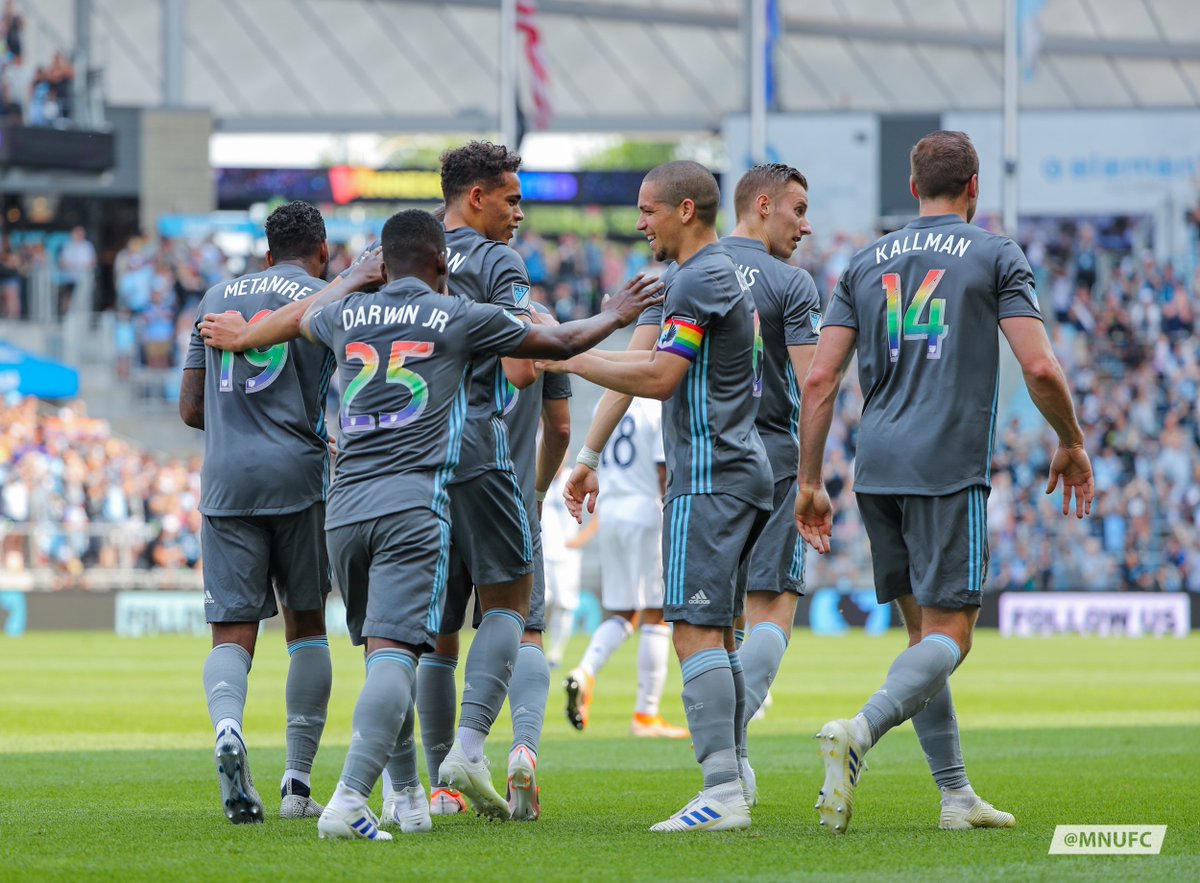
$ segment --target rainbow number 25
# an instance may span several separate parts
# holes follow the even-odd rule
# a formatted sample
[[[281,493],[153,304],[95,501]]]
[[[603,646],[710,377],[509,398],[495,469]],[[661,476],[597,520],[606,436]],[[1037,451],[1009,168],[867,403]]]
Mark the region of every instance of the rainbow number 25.
[[[247,379],[245,383],[245,391],[250,394],[261,392],[277,380],[287,362],[289,350],[287,343],[280,343],[267,348],[247,350],[241,354],[251,365],[265,369],[258,374]],[[228,351],[222,353],[218,388],[221,393],[232,392],[234,387],[233,372],[235,353]],[[249,324],[253,324],[272,314],[273,310],[265,309],[258,312],[249,320]]]
[[[887,299],[887,323],[890,358],[893,363],[898,362],[901,340],[922,339],[927,342],[926,359],[940,359],[942,344],[951,327],[944,322],[945,298],[932,298],[932,294],[945,274],[944,268],[928,271],[907,309],[901,312],[904,301],[900,274],[894,273],[884,273],[882,279]],[[923,322],[921,318],[928,305],[928,320]]]
[[[399,384],[410,392],[408,404],[398,412],[380,412],[377,417],[370,413],[351,415],[351,406],[354,399],[377,374],[380,363],[378,350],[372,345],[364,342],[351,342],[346,344],[345,359],[361,362],[362,366],[356,376],[347,385],[342,397],[340,424],[344,432],[361,432],[373,429],[377,426],[382,429],[398,429],[411,423],[419,417],[428,405],[429,395],[427,382],[420,375],[404,366],[406,361],[430,357],[434,351],[434,342],[394,341],[391,345],[388,364],[385,375],[385,383]]]

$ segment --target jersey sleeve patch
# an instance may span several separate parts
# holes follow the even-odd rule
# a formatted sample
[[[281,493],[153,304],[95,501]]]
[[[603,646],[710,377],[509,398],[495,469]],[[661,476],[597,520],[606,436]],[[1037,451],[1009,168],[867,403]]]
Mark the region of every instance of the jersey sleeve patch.
[[[822,321],[822,313],[816,310],[810,310],[809,315],[810,324],[813,332],[814,333],[819,335]]]
[[[682,357],[690,361],[695,360],[704,337],[704,331],[693,319],[681,317],[672,317],[664,325],[657,344],[657,350],[666,352]]]
[[[512,283],[512,290],[513,298],[519,308],[528,309],[530,304],[531,286],[524,284]]]
[[[1034,286],[1031,284],[1027,284],[1025,293],[1033,308],[1040,313],[1040,306]]]

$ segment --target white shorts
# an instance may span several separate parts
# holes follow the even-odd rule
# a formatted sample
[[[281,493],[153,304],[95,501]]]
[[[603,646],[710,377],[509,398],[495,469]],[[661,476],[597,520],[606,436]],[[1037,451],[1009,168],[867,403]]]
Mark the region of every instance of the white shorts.
[[[554,607],[565,610],[575,610],[579,607],[581,584],[581,553],[574,550],[566,550],[567,554],[560,561],[544,560],[545,594],[545,603],[547,607]]]
[[[648,526],[602,515],[597,537],[600,559],[602,606],[611,611],[661,609],[663,602],[661,535],[661,525]]]

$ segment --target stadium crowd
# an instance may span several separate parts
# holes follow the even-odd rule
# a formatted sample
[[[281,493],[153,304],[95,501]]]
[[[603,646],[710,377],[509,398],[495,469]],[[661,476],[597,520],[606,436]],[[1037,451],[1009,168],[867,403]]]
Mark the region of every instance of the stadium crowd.
[[[47,63],[34,67],[27,56],[24,43],[24,19],[15,11],[13,0],[6,0],[0,20],[0,117],[3,121],[32,126],[67,126],[74,115],[74,88],[76,73],[73,63],[62,51],[56,51]]]
[[[107,422],[90,418],[79,403],[48,411],[35,398],[13,395],[0,402],[0,534],[3,538],[3,569],[10,572],[34,569],[55,571],[61,588],[74,584],[87,568],[191,569],[200,562],[199,459],[164,458],[111,434]]]
[[[1017,407],[997,432],[989,513],[992,552],[988,588],[1200,590],[1200,364],[1195,343],[1198,273],[1189,277],[1137,248],[1129,231],[1063,223],[1037,229],[1024,245],[1035,272],[1054,347],[1074,387],[1096,469],[1099,517],[1078,522],[1053,517],[1055,501],[1040,494],[1030,476],[1045,475],[1053,441],[1030,406]],[[176,370],[186,349],[196,306],[207,287],[234,272],[259,270],[261,258],[231,259],[210,238],[196,243],[136,236],[117,254],[114,264],[117,372],[120,378],[139,368]],[[40,517],[64,519],[53,542],[42,542],[42,554],[95,564],[112,560],[103,539],[65,541],[67,524],[108,524],[126,517],[136,526],[179,523],[168,544],[185,550],[172,565],[194,566],[197,550],[189,498],[151,488],[158,479],[144,474],[131,484],[117,479],[130,461],[145,462],[169,484],[182,474],[194,489],[195,473],[179,463],[158,466],[150,455],[117,440],[88,438],[90,454],[114,451],[105,470],[105,494],[137,501],[106,509],[94,504],[107,496],[86,488],[58,496]],[[526,227],[514,242],[529,271],[534,296],[562,321],[594,314],[605,291],[617,290],[624,279],[652,265],[644,245],[566,234],[554,241]],[[866,540],[855,508],[852,477],[857,421],[862,402],[852,371],[841,394],[829,450],[830,492],[838,511],[833,555],[810,558],[810,581],[857,589],[871,584]],[[0,239],[0,308],[8,318],[20,314],[22,277],[33,263],[54,260],[64,283],[60,303],[70,305],[66,248],[50,259],[32,243],[15,249]],[[795,259],[811,272],[824,299],[864,237],[818,235],[804,242]],[[51,450],[41,480],[63,482],[62,433],[79,431],[55,417]],[[6,488],[39,465],[18,466],[22,444],[5,443],[2,468]],[[166,553],[152,540],[135,554],[140,566],[154,566]],[[353,257],[343,245],[331,248],[330,274],[342,271]]]

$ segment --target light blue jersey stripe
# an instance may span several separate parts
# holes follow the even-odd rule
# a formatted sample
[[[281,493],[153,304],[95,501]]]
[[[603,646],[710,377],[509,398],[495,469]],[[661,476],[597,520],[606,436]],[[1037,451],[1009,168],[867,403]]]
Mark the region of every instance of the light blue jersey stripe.
[[[995,424],[998,408],[999,376],[997,372],[997,376],[991,408],[988,432],[988,442],[985,466],[985,481],[990,485],[990,480],[995,437]]]
[[[433,590],[430,600],[426,624],[428,629],[435,634],[439,631],[443,608],[442,599],[448,576],[449,550],[451,541],[450,527],[447,521],[439,519],[439,540],[438,557],[435,572]]]
[[[798,388],[798,384],[793,365],[789,359],[786,365],[786,389],[791,409],[789,413],[789,434],[798,445],[798,423],[801,403]]]

